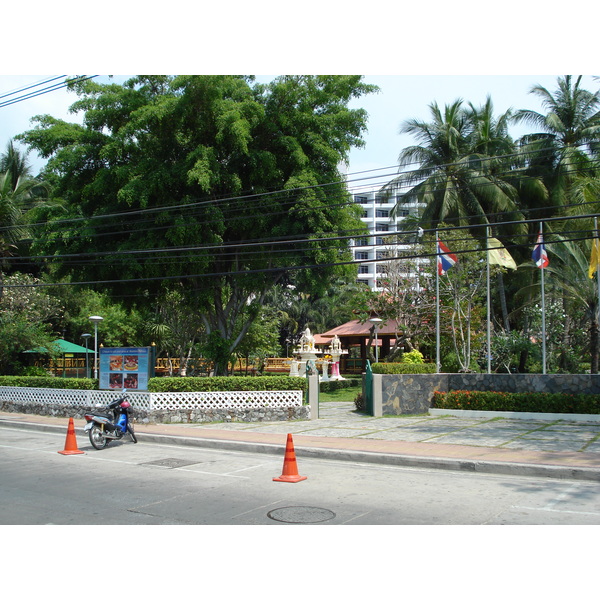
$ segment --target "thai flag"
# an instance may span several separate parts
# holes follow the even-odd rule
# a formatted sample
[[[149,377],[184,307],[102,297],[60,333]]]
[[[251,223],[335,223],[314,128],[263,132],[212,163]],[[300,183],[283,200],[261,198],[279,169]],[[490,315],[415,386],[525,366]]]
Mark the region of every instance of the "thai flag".
[[[549,261],[548,257],[543,241],[543,236],[541,232],[538,236],[537,241],[532,254],[532,259],[538,268],[545,268],[549,265]]]
[[[437,245],[438,249],[437,258],[438,275],[443,275],[458,262],[456,255],[452,253],[446,245],[442,242],[438,240]]]

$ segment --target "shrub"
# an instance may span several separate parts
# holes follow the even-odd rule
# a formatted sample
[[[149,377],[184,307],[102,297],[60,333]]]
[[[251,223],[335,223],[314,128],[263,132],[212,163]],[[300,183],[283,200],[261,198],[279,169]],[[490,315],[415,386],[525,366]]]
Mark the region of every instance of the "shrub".
[[[366,405],[364,397],[362,393],[359,393],[356,397],[354,401],[355,406],[357,411],[360,412],[365,412],[366,408]]]
[[[382,362],[371,364],[372,372],[376,374],[431,374],[436,372],[436,365],[432,363],[404,363],[406,362],[398,363],[389,363]]]
[[[590,394],[577,394],[543,393],[525,392],[517,393],[478,391],[453,391],[449,392],[434,392],[432,403],[432,408],[467,410],[552,413],[600,414],[600,395]]]
[[[94,379],[84,378],[79,379],[71,378],[65,378],[46,376],[0,376],[0,386],[24,387],[41,388],[66,389],[74,389],[91,390],[98,389],[98,381]]]
[[[411,351],[404,353],[402,362],[406,363],[417,364],[423,364],[424,362],[423,354],[415,349]]]
[[[220,391],[254,391],[265,390],[269,391],[280,390],[300,390],[305,391],[307,387],[307,379],[300,377],[279,376],[265,377],[238,376],[240,377],[159,377],[150,379],[148,385],[148,392],[197,392]]]

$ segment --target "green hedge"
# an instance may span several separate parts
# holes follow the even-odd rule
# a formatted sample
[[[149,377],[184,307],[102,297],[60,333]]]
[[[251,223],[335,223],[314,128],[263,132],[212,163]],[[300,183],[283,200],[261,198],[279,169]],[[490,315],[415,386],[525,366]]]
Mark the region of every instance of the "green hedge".
[[[343,389],[351,387],[358,387],[362,385],[362,381],[359,379],[343,379],[345,380],[321,381],[320,384],[320,391],[326,393],[335,391],[339,389]]]
[[[68,389],[76,389],[91,390],[98,389],[98,382],[94,379],[83,378],[79,379],[73,378],[63,378],[47,376],[0,376],[0,386],[43,388]]]
[[[436,372],[436,365],[432,363],[392,363],[380,362],[371,364],[372,372],[376,374],[431,374]]]
[[[582,394],[572,395],[556,393],[542,393],[526,392],[516,393],[477,391],[453,391],[449,392],[435,392],[432,401],[432,408],[447,409],[522,412],[553,413],[588,414],[600,414],[600,395],[588,394]]]
[[[297,389],[305,391],[307,387],[307,378],[283,376],[265,377],[158,377],[149,379],[148,392],[173,392],[218,391],[293,390]],[[94,379],[27,376],[0,376],[0,386],[70,389],[80,389],[89,390],[98,389],[98,381]]]
[[[260,377],[241,377],[158,377],[149,379],[148,390],[152,392],[196,392],[219,391],[253,391],[300,390],[305,391],[307,387],[307,378],[286,376]]]

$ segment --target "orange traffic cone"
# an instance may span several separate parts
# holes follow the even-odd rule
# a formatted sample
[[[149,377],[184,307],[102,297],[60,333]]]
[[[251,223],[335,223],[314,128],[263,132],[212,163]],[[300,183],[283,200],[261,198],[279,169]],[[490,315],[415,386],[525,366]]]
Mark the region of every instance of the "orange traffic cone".
[[[70,418],[69,421],[67,435],[64,450],[57,452],[64,455],[82,454],[86,454],[82,451],[78,450],[76,438],[73,418]]]
[[[282,475],[277,478],[273,478],[273,481],[288,482],[297,482],[308,479],[306,476],[300,476],[298,473],[294,448],[292,434],[288,434]]]

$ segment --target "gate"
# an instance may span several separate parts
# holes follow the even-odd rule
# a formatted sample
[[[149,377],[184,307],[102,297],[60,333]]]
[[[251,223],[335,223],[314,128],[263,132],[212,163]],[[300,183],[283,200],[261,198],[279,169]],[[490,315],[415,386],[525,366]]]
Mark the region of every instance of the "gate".
[[[366,361],[365,380],[364,392],[365,394],[365,406],[366,412],[372,416],[374,415],[373,396],[373,375],[370,362],[369,360]]]

